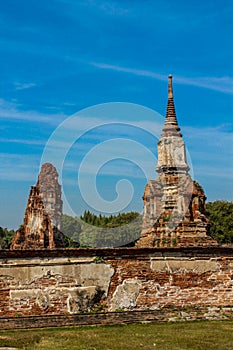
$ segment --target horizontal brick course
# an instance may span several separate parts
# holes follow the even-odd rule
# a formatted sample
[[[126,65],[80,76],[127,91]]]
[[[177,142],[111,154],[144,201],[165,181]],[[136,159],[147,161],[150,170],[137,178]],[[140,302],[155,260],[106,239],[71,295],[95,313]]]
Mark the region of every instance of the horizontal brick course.
[[[60,324],[53,321],[57,318],[63,320],[60,325],[89,324],[119,322],[121,323],[147,321],[147,316],[154,320],[167,320],[175,317],[177,310],[182,310],[199,308],[203,311],[192,312],[190,318],[199,318],[199,312],[202,318],[211,317],[205,308],[219,308],[215,311],[214,318],[222,318],[222,309],[233,308],[233,247],[213,247],[211,248],[164,248],[142,249],[128,248],[106,249],[78,249],[27,251],[0,251],[0,325],[4,327],[11,324],[14,329],[20,321],[26,325],[30,317],[36,317],[34,326],[55,326]],[[228,312],[228,317],[232,317],[232,312]],[[119,310],[124,312],[118,313],[111,312]],[[98,256],[103,259],[94,259]]]

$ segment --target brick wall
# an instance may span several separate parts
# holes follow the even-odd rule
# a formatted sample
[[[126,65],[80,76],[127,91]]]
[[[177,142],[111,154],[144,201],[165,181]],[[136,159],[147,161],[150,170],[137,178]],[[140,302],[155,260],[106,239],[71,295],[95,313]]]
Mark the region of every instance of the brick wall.
[[[162,310],[173,310],[174,315],[169,317],[177,317],[176,312],[180,310],[185,313],[198,307],[202,310],[201,314],[209,316],[208,309],[219,315],[224,311],[232,316],[233,304],[233,247],[213,247],[211,248],[156,248],[141,249],[129,248],[105,249],[76,249],[32,251],[0,251],[0,326],[4,319],[13,320],[24,317],[40,316],[49,317],[53,315],[57,317],[66,317],[74,315],[89,315],[95,312],[100,312],[109,315],[116,311],[120,311],[121,319],[128,312],[153,312],[162,312]]]

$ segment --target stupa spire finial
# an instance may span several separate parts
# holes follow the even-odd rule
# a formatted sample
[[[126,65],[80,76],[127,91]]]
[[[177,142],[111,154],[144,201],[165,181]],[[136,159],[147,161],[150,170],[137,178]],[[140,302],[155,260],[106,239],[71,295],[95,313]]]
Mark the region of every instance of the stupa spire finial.
[[[169,74],[168,79],[168,98],[173,98],[173,94],[172,81],[172,76],[173,75]]]
[[[176,132],[180,131],[177,120],[176,115],[174,102],[173,95],[172,77],[171,73],[168,77],[168,100],[166,113],[165,124],[163,130],[163,132]]]

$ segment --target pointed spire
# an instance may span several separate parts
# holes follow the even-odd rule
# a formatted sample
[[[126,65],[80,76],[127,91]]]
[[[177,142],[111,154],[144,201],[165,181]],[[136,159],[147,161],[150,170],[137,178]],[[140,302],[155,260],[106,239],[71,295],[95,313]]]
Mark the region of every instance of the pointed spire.
[[[163,133],[176,134],[180,131],[177,120],[175,111],[175,107],[173,97],[172,77],[172,75],[169,75],[168,78],[168,100],[166,113],[165,124],[163,129]],[[180,132],[179,135],[181,136]]]
[[[168,99],[173,99],[173,93],[172,80],[172,76],[171,73],[168,77],[169,81],[168,79]]]

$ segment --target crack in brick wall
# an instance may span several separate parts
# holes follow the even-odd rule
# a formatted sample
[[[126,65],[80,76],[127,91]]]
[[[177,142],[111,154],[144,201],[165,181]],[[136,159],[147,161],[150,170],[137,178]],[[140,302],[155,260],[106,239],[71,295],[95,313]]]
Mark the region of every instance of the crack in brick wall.
[[[58,250],[47,252],[31,252],[32,257],[24,258],[25,252],[20,254],[16,251],[11,251],[6,260],[7,251],[0,252],[0,317],[11,317],[37,315],[68,314],[98,311],[136,311],[157,310],[166,307],[179,308],[196,307],[233,307],[233,248],[205,250],[199,248],[199,254],[193,254],[192,249],[165,249],[129,249],[90,249]],[[97,255],[104,258],[98,263],[94,260]]]

